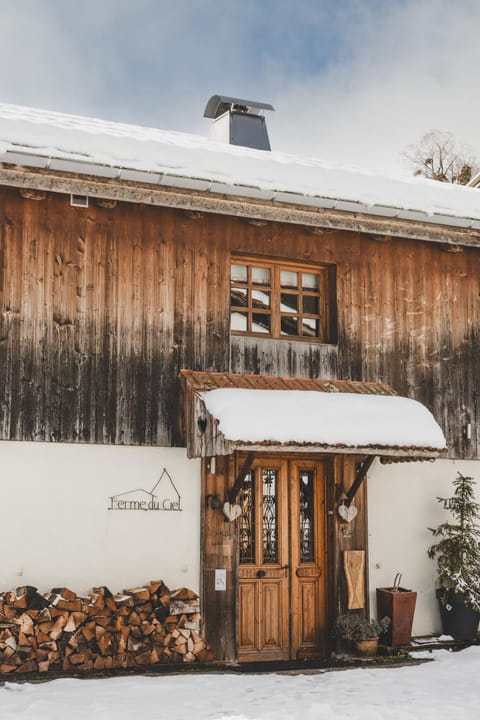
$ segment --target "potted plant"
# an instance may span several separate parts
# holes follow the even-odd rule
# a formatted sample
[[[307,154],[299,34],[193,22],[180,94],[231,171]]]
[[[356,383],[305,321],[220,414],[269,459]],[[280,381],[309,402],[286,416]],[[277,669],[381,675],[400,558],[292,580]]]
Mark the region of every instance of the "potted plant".
[[[386,617],[379,621],[362,617],[358,614],[354,613],[348,613],[337,617],[334,624],[333,633],[334,637],[352,642],[354,644],[358,654],[364,657],[372,657],[376,655],[378,648],[379,636],[387,630],[390,624],[390,619]]]
[[[475,501],[474,492],[475,481],[458,473],[458,477],[453,481],[454,493],[451,498],[436,498],[451,514],[453,520],[442,523],[435,529],[430,528],[433,536],[439,540],[428,549],[428,557],[437,559],[438,581],[437,597],[439,598],[443,632],[460,641],[473,640],[476,636],[480,615],[480,505]]]

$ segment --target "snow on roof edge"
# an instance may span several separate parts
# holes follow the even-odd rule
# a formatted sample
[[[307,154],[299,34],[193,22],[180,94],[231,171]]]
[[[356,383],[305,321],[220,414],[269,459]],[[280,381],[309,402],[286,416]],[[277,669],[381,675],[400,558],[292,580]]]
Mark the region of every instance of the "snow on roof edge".
[[[405,218],[467,227],[480,225],[480,194],[478,189],[444,184],[422,178],[387,177],[368,171],[278,152],[269,152],[212,142],[203,137],[170,131],[165,131],[12,105],[0,104],[0,161],[8,162],[9,153],[23,155],[27,165],[29,155],[37,166],[42,157],[48,165],[53,159],[80,164],[76,171],[85,172],[89,165],[114,169],[144,172],[148,175],[168,177],[222,185],[221,192],[250,191],[283,202],[299,202],[303,197],[307,204],[318,204],[322,207],[351,210],[393,217],[407,214]]]

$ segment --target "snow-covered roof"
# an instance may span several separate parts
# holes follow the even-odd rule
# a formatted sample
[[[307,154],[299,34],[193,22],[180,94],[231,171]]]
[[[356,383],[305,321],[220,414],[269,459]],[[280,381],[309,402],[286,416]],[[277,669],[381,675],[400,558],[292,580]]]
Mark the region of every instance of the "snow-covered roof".
[[[208,433],[215,441],[222,440],[217,448],[225,447],[227,454],[235,449],[247,450],[252,447],[265,450],[352,452],[407,458],[435,457],[446,450],[446,441],[441,429],[428,409],[415,400],[398,396],[390,386],[384,384],[336,380],[309,379],[181,370],[190,396],[200,398],[202,407],[196,407],[197,416],[192,427],[195,436],[186,440],[193,454],[209,448]],[[206,444],[201,441],[200,427],[204,428]],[[193,447],[200,437],[200,446]]]
[[[169,186],[324,208],[361,212],[376,215],[480,229],[480,192],[476,189],[430,181],[423,178],[384,177],[377,174],[310,158],[301,158],[283,153],[261,151],[209,141],[202,137],[5,104],[0,104],[0,162],[135,181],[161,186]]]
[[[217,388],[200,394],[207,410],[218,422],[218,429],[228,441],[235,443],[250,444],[282,445],[286,444],[360,448],[407,448],[444,450],[446,445],[445,437],[430,412],[420,402],[399,396],[369,395],[350,393],[330,393],[296,390],[254,390],[239,388]]]

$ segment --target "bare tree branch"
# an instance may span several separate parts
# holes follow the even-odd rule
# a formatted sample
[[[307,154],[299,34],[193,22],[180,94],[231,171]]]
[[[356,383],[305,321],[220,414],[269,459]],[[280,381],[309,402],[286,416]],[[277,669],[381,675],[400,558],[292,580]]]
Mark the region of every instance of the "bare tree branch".
[[[416,176],[420,175],[438,181],[466,185],[480,170],[480,165],[473,153],[468,147],[458,144],[451,132],[434,129],[424,135],[417,144],[409,146],[402,154]]]

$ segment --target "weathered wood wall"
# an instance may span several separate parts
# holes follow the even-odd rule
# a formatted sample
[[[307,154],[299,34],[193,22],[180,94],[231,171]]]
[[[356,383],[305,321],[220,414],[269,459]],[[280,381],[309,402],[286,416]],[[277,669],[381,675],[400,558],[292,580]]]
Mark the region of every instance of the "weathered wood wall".
[[[175,442],[179,387],[178,372],[181,367],[224,370],[228,365],[228,318],[223,297],[216,290],[219,276],[225,289],[224,246],[221,230],[182,213],[124,204],[110,210],[94,206],[87,209],[69,207],[69,197],[49,195],[45,201],[22,200],[17,191],[2,191],[0,206],[1,327],[0,334],[1,401],[0,438],[169,445]]]
[[[201,578],[202,617],[203,625],[202,630],[217,660],[235,661],[236,657],[236,617],[238,554],[238,529],[236,523],[225,522],[222,510],[212,508],[211,496],[214,495],[223,502],[227,498],[229,489],[233,484],[234,460],[232,456],[216,458],[215,474],[211,473],[210,461],[205,458],[202,462],[202,477],[201,536],[203,567]],[[215,571],[218,567],[226,570],[226,591],[215,591]]]
[[[350,523],[343,522],[337,511],[342,493],[347,493],[353,484],[357,465],[366,458],[362,457],[336,455],[332,461],[331,474],[331,482],[327,484],[327,491],[330,495],[327,506],[334,509],[334,515],[328,527],[329,537],[328,541],[329,553],[329,617],[333,618],[348,611],[348,595],[347,584],[344,569],[344,552],[352,550],[357,551],[364,551],[367,558],[368,550],[367,483],[365,479],[360,486],[353,499],[352,504],[359,510],[356,518]],[[368,592],[366,592],[364,610],[367,616],[369,615]],[[368,564],[365,564],[365,588],[368,588]]]
[[[477,406],[479,392],[480,250],[468,248],[462,253],[449,253],[433,243],[377,237],[331,230],[319,231],[281,223],[253,224],[241,219],[123,203],[111,209],[91,205],[88,209],[70,207],[69,197],[48,193],[45,201],[26,200],[14,189],[0,193],[0,438],[138,444],[178,445],[179,370],[183,368],[324,377],[387,382],[401,393],[420,400],[431,409],[447,434],[451,456],[475,458],[478,452]],[[336,265],[338,329],[338,347],[290,342],[233,338],[230,345],[228,330],[228,266],[231,252]],[[472,441],[463,436],[467,422],[472,424]]]
[[[445,432],[452,457],[478,458],[480,435],[478,398],[480,386],[480,249],[465,248],[464,252],[449,252],[434,243],[378,237],[337,231],[313,232],[290,226],[273,224],[260,228],[252,228],[234,235],[230,248],[233,253],[254,253],[275,257],[336,264],[338,343],[336,371],[339,379],[387,382],[400,393],[423,402],[433,413]],[[295,353],[287,342],[279,362],[278,344],[272,343],[271,351],[262,355],[261,372],[305,375],[305,348],[299,343]],[[251,352],[241,353],[235,351],[242,339],[232,338],[232,357],[236,372],[259,372],[259,361]],[[324,353],[321,363],[333,372],[335,366]],[[466,423],[471,423],[472,440],[465,439]],[[313,362],[310,370],[316,371],[319,363]]]

